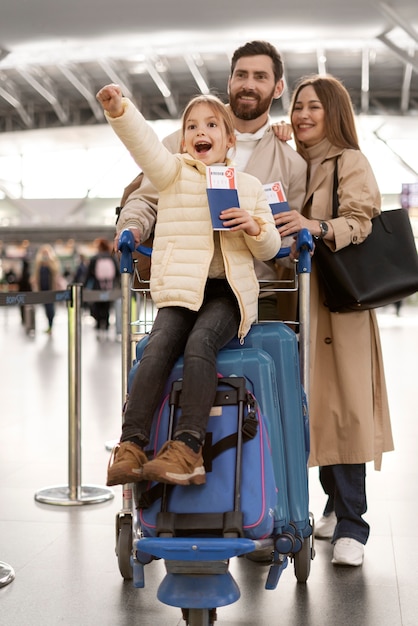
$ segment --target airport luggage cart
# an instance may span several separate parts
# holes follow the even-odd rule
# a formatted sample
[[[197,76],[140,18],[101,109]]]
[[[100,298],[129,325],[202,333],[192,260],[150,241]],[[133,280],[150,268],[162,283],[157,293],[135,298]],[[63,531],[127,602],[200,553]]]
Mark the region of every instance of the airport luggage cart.
[[[254,555],[253,560],[261,560],[266,553],[272,555],[265,586],[269,590],[275,589],[288,561],[293,561],[295,577],[299,583],[305,583],[309,577],[311,561],[314,557],[313,530],[313,517],[309,511],[307,458],[309,453],[308,399],[309,379],[309,285],[313,242],[308,230],[303,230],[298,234],[297,245],[300,256],[296,265],[294,283],[276,288],[282,290],[297,291],[299,300],[298,335],[282,322],[268,322],[254,325],[249,346],[272,352],[278,370],[284,366],[288,369],[287,356],[297,342],[297,364],[293,363],[302,399],[301,405],[293,415],[292,398],[283,400],[285,406],[280,408],[283,431],[289,430],[287,435],[271,433],[273,451],[276,437],[284,438],[283,447],[292,446],[291,454],[287,455],[285,473],[294,477],[286,481],[286,510],[272,536],[266,539],[249,539],[245,537],[198,537],[144,536],[136,507],[138,500],[137,485],[123,485],[123,507],[116,517],[116,548],[119,570],[123,579],[132,580],[135,588],[145,587],[144,568],[154,559],[164,559],[167,573],[157,592],[158,599],[164,603],[181,608],[184,621],[190,626],[211,626],[217,618],[216,611],[218,607],[233,603],[240,597],[240,591],[229,570],[229,561],[233,556]],[[149,293],[149,284],[137,273],[135,255],[136,251],[151,256],[151,250],[139,246],[135,252],[132,233],[128,230],[120,235],[122,307],[122,403],[126,401],[130,373],[137,358],[137,343],[150,332],[156,312]],[[231,350],[238,347],[233,342],[226,347]],[[293,448],[295,439],[299,442],[296,454]],[[287,389],[283,386],[280,395],[287,396]],[[278,343],[274,341],[276,331],[281,337]],[[279,345],[279,354],[275,353],[275,344]],[[286,421],[286,413],[289,408],[291,414]]]

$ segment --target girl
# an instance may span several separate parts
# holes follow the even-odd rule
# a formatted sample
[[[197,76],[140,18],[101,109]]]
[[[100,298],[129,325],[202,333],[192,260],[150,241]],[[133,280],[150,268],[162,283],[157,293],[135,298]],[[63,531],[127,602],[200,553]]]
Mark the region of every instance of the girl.
[[[262,187],[258,180],[247,174],[237,172],[237,186],[240,205],[223,211],[220,216],[227,230],[213,231],[206,193],[206,165],[227,164],[226,153],[235,143],[234,129],[228,110],[219,99],[213,96],[199,96],[193,99],[185,109],[182,120],[182,154],[172,155],[160,142],[141,114],[130,101],[122,97],[120,87],[110,84],[97,93],[108,121],[160,194],[154,240],[150,287],[152,297],[158,308],[158,313],[134,379],[125,411],[121,440],[112,453],[108,470],[107,484],[111,485],[143,480],[149,480],[184,485],[205,483],[205,475],[201,449],[205,436],[208,418],[215,397],[217,386],[216,358],[219,350],[237,334],[242,342],[256,318],[259,288],[254,269],[254,257],[264,261],[274,258],[280,247],[281,241]],[[143,448],[148,444],[153,417],[169,374],[176,360],[183,352],[184,356],[182,411],[173,439],[165,444],[154,459],[148,462]]]

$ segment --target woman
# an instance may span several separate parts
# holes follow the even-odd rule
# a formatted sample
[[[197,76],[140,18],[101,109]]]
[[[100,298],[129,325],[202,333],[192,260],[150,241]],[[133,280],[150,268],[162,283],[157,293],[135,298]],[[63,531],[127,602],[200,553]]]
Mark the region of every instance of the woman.
[[[120,283],[120,279],[119,268],[116,260],[111,253],[111,245],[109,241],[103,238],[99,238],[96,242],[97,252],[90,260],[85,272],[84,283],[86,287],[94,290],[109,291],[116,288]],[[91,315],[96,320],[97,338],[99,340],[107,337],[110,325],[110,318],[111,302],[107,299],[101,299],[99,295],[96,300],[91,306]]]
[[[333,563],[357,566],[363,562],[364,548],[369,536],[369,526],[362,516],[366,511],[365,463],[373,460],[378,471],[381,466],[382,453],[393,449],[389,412],[378,325],[374,311],[333,313],[325,306],[323,289],[315,267],[314,253],[311,278],[311,308],[310,417],[311,439],[310,466],[319,466],[320,480],[328,499],[323,514],[316,527],[316,537],[331,538],[334,545]],[[334,252],[352,243],[360,244],[371,232],[371,219],[380,212],[381,200],[377,184],[369,163],[359,148],[352,105],[348,92],[338,80],[331,76],[313,76],[301,80],[294,93],[291,105],[291,122],[298,152],[308,161],[308,189],[302,215],[293,210],[282,214],[279,231],[282,237],[302,228],[308,228],[315,238],[322,238]],[[339,211],[337,219],[332,219],[333,178],[337,162]]]
[[[31,282],[34,291],[54,291],[59,289],[61,273],[59,260],[53,247],[48,244],[44,244],[38,251],[35,258],[33,275]],[[55,303],[44,303],[45,314],[48,322],[48,326],[45,332],[51,335],[55,314]]]

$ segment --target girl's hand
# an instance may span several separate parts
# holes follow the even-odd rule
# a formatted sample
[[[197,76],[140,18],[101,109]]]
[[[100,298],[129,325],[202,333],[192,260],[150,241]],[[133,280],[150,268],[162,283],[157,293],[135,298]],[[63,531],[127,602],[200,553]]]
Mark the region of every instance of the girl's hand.
[[[104,110],[112,117],[120,117],[124,112],[124,108],[122,104],[122,91],[119,85],[115,84],[110,84],[105,86],[96,94],[96,98],[101,104]]]
[[[291,140],[293,136],[292,126],[286,122],[282,121],[283,122],[272,124],[272,128],[275,135],[279,140],[285,142]]]
[[[244,230],[249,236],[259,236],[261,229],[257,221],[253,219],[247,211],[239,208],[230,208],[221,212],[220,217],[225,227],[232,231]]]

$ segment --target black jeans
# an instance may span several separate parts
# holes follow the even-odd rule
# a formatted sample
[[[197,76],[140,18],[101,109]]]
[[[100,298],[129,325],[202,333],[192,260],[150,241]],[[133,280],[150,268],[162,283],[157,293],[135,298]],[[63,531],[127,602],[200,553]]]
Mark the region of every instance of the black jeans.
[[[182,411],[175,433],[188,432],[203,442],[206,433],[207,423],[217,389],[217,374],[216,361],[219,350],[229,342],[237,333],[240,321],[240,314],[237,301],[226,280],[208,279],[204,299],[199,311],[195,312],[179,307],[168,307],[159,309],[140,362],[134,377],[124,415],[121,440],[126,441],[134,436],[148,444],[154,414],[159,404],[168,377],[178,357],[184,353],[182,401]]]
[[[96,302],[92,304],[91,311],[92,315],[96,321],[96,328],[99,329],[108,330],[109,326],[110,302]]]
[[[325,492],[328,496],[328,500],[324,510],[324,515],[335,512],[337,519],[337,523],[332,540],[333,544],[338,538],[347,537],[355,539],[365,545],[369,536],[370,528],[366,521],[361,517],[367,510],[366,490],[365,485],[366,469],[365,464],[341,464],[319,467],[319,473],[320,481]]]
[[[55,307],[54,303],[46,303],[44,306],[45,312],[48,322],[49,328],[52,328],[55,315]]]

